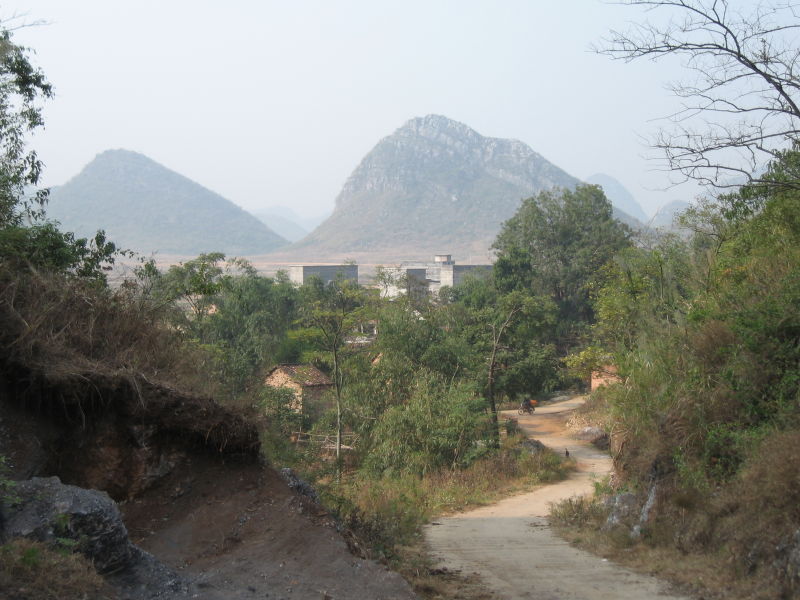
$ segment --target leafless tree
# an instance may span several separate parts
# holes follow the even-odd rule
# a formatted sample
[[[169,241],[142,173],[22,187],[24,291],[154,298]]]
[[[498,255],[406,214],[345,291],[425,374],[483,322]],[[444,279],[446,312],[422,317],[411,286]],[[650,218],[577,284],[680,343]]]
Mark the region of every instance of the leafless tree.
[[[732,0],[625,0],[619,4],[643,7],[647,12],[648,21],[634,24],[626,31],[613,31],[595,51],[627,62],[642,58],[657,60],[672,56],[679,57],[691,75],[686,81],[671,84],[671,89],[682,101],[682,109],[666,118],[668,122],[655,137],[652,145],[663,152],[664,165],[678,175],[680,180],[690,179],[722,188],[748,182],[759,182],[766,163],[781,151],[800,141],[800,20],[797,3],[791,1],[764,3],[736,2]],[[800,187],[799,172],[796,185]]]

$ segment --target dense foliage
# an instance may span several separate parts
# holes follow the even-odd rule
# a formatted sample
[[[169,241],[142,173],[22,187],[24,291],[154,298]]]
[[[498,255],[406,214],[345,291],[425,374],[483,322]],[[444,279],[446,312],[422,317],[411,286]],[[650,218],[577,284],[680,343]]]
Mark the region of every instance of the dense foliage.
[[[0,25],[0,109],[2,113],[0,120],[0,227],[20,223],[23,217],[34,212],[43,204],[47,197],[46,191],[36,191],[31,199],[26,196],[29,187],[37,185],[42,168],[42,164],[35,152],[26,147],[26,136],[43,124],[39,101],[52,96],[52,89],[41,71],[28,62],[28,50],[13,43],[10,32]]]
[[[597,393],[607,403],[620,483],[644,496],[658,488],[660,501],[644,535],[651,544],[676,546],[683,552],[707,553],[721,548],[721,559],[738,573],[759,573],[784,591],[794,585],[783,570],[783,549],[800,525],[800,483],[790,465],[797,465],[797,434],[800,423],[800,249],[800,195],[793,186],[779,185],[800,161],[798,149],[791,149],[772,164],[760,182],[700,203],[681,217],[689,238],[665,237],[651,247],[628,248],[606,268],[606,282],[595,294],[594,345],[583,352],[583,358],[616,365],[621,382]]]
[[[613,258],[616,253],[630,245],[630,230],[613,217],[611,204],[599,186],[579,185],[573,190],[546,191],[524,201],[515,215],[504,224],[494,244],[497,254],[495,272],[499,288],[505,291],[525,290],[553,299],[559,312],[553,337],[563,349],[579,342],[594,318],[590,295],[591,287],[601,279],[602,267]]]

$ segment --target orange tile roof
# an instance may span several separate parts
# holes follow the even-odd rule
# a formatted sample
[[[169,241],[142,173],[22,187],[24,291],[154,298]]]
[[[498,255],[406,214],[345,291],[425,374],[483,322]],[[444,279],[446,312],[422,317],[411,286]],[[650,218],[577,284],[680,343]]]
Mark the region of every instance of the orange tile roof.
[[[282,364],[274,367],[269,371],[268,376],[277,370],[280,370],[287,374],[294,382],[304,387],[323,386],[328,386],[332,385],[331,379],[316,367],[310,364]]]

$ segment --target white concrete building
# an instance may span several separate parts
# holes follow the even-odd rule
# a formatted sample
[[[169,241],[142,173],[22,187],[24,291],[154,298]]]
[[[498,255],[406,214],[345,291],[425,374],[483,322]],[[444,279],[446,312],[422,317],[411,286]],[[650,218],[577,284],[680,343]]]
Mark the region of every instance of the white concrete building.
[[[340,277],[347,281],[358,283],[358,265],[350,264],[344,264],[340,265],[295,265],[289,266],[288,271],[289,277],[292,282],[297,285],[303,285],[313,276],[317,277],[326,285]]]

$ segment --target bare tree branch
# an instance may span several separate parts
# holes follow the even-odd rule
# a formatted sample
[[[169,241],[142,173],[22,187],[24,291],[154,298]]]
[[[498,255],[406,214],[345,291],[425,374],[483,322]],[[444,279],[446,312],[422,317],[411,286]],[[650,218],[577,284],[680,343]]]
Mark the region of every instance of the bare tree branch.
[[[717,187],[731,187],[745,182],[764,183],[761,175],[766,164],[782,150],[800,141],[800,4],[793,1],[758,4],[747,14],[733,8],[730,0],[624,0],[618,4],[642,7],[650,15],[657,18],[666,13],[668,21],[635,23],[629,31],[612,31],[595,52],[628,62],[643,58],[657,60],[671,56],[678,57],[695,79],[671,84],[671,91],[683,101],[683,107],[663,119],[669,122],[652,141],[653,147],[662,151],[663,166],[681,177]]]

